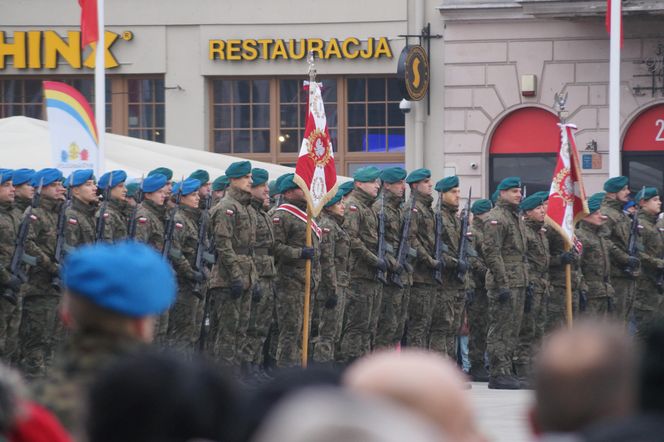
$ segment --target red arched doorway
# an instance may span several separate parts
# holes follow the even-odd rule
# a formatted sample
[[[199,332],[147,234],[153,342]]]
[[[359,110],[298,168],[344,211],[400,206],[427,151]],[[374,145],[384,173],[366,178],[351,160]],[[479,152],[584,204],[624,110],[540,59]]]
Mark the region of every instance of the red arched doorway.
[[[490,160],[490,194],[494,191],[501,180],[508,176],[520,176],[527,187],[528,194],[550,188],[552,174],[555,167],[557,155],[560,148],[560,130],[558,126],[559,119],[552,113],[540,108],[532,107],[527,107],[516,110],[505,116],[495,129],[491,139],[489,150]]]
[[[664,104],[659,104],[648,108],[635,118],[625,133],[622,156],[623,173],[630,178],[630,187],[636,191],[643,186],[656,186],[661,192],[664,187]]]

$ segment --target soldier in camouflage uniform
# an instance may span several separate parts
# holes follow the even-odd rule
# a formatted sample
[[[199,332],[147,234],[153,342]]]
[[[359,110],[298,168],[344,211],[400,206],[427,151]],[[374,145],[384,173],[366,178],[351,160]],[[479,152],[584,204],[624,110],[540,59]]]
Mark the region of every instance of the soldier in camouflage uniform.
[[[350,275],[350,284],[346,294],[346,300],[340,345],[340,359],[348,363],[370,351],[376,335],[382,295],[382,283],[376,280],[376,273],[378,269],[386,273],[388,267],[386,260],[378,259],[378,219],[372,208],[380,187],[379,178],[380,170],[372,166],[358,169],[354,174],[355,189],[345,204],[345,217],[344,226],[350,238],[351,244]]]
[[[435,190],[439,193],[440,207],[443,223],[442,236],[441,240],[446,247],[446,251],[443,256],[445,264],[445,270],[442,274],[443,280],[443,286],[437,290],[434,303],[431,327],[429,348],[446,355],[456,361],[456,337],[463,321],[463,315],[468,287],[468,262],[462,262],[458,260],[461,235],[461,223],[458,215],[460,196],[459,177],[453,176],[444,178],[436,183]]]
[[[575,233],[582,246],[582,251],[579,262],[582,275],[579,304],[580,314],[598,317],[611,317],[616,315],[611,310],[611,306],[615,304],[613,288],[611,284],[610,243],[606,237],[606,233],[604,228],[605,218],[600,209],[604,197],[603,193],[592,195],[588,200],[589,215],[580,221],[579,226]]]
[[[275,306],[274,287],[275,272],[274,255],[274,234],[272,228],[272,218],[266,213],[269,206],[268,171],[258,168],[252,168],[251,203],[248,210],[253,211],[256,219],[256,241],[254,251],[254,263],[257,271],[258,281],[252,293],[251,311],[247,333],[247,343],[241,356],[249,376],[258,376],[264,364],[264,348],[272,323]]]
[[[482,247],[484,240],[484,221],[492,207],[491,201],[487,199],[481,199],[474,202],[471,208],[473,218],[471,229],[473,246],[476,252],[476,256],[470,257],[472,272],[471,286],[473,291],[472,300],[468,304],[467,311],[470,330],[469,341],[469,357],[471,365],[470,375],[474,382],[488,382],[488,374],[485,361],[486,343],[488,328],[488,300],[485,282],[487,270],[483,255]]]
[[[345,301],[345,292],[349,284],[349,273],[348,268],[350,256],[350,239],[343,227],[345,208],[343,204],[341,195],[338,191],[334,198],[326,204],[320,216],[319,225],[322,230],[322,238],[320,246],[320,265],[325,271],[321,272],[321,283],[317,295],[317,303],[319,323],[318,328],[318,336],[314,346],[313,358],[314,362],[325,363],[335,361],[335,347],[340,335]]]
[[[546,314],[546,305],[549,292],[549,266],[550,254],[544,221],[546,213],[544,209],[544,201],[541,195],[536,193],[522,200],[520,208],[524,216],[528,246],[527,252],[529,284],[526,290],[526,295],[522,321],[518,337],[518,345],[514,362],[516,375],[522,383],[529,384],[535,351],[539,346],[543,337]]]
[[[637,194],[635,199],[640,208],[638,213],[639,227],[639,232],[643,246],[640,256],[643,268],[636,282],[636,293],[633,310],[635,324],[638,330],[643,330],[653,321],[661,318],[664,314],[663,308],[664,287],[656,285],[664,269],[664,240],[659,229],[656,225],[657,217],[661,210],[661,201],[656,188],[652,187],[646,187]]]
[[[178,290],[176,301],[169,312],[166,340],[168,346],[174,350],[189,357],[193,354],[193,350],[200,333],[200,324],[198,314],[201,295],[200,290],[196,290],[205,280],[205,275],[195,269],[195,262],[199,239],[199,221],[201,214],[199,207],[200,197],[198,191],[201,183],[196,179],[189,178],[183,182],[176,183],[173,187],[173,193],[181,195],[179,209],[176,213],[172,245],[169,257],[177,274]]]
[[[96,221],[95,214],[98,200],[97,195],[97,187],[95,183],[95,178],[91,169],[85,170],[75,170],[68,178],[66,184],[71,187],[71,191],[72,197],[70,206],[66,210],[66,222],[64,231],[65,235],[65,242],[69,251],[78,246],[95,242],[95,233]]]
[[[558,328],[566,325],[566,283],[565,268],[568,263],[571,267],[571,276],[573,300],[573,313],[578,310],[578,305],[579,291],[581,274],[579,270],[579,256],[575,249],[565,250],[565,243],[562,236],[555,229],[547,229],[547,238],[549,243],[550,259],[549,273],[550,291],[546,308],[547,312],[545,326],[544,325],[545,333],[549,333]]]
[[[631,220],[622,210],[623,205],[628,201],[630,192],[627,177],[622,176],[611,178],[604,183],[605,197],[601,210],[607,218],[606,227],[609,233],[608,237],[611,243],[611,262],[612,268],[611,283],[615,291],[616,302],[616,316],[626,322],[631,314],[636,287],[634,282],[640,271],[640,259],[636,256],[630,256],[627,252],[630,234]],[[634,269],[631,274],[626,273],[628,268]]]
[[[278,367],[296,366],[300,363],[302,346],[301,337],[304,324],[305,261],[311,259],[311,290],[310,297],[315,300],[320,281],[320,228],[312,221],[312,247],[306,247],[306,210],[307,204],[303,192],[293,181],[293,174],[287,174],[280,182],[279,189],[284,198],[285,202],[275,210],[272,219],[275,242],[275,258],[277,266],[276,295],[276,305],[279,333],[276,357],[276,363]],[[309,308],[313,311],[313,302]]]
[[[521,198],[521,180],[517,177],[509,177],[499,183],[500,196],[496,206],[490,211],[485,223],[483,252],[488,270],[486,280],[489,302],[489,328],[487,338],[487,348],[490,370],[489,388],[500,389],[520,389],[520,382],[513,374],[512,363],[517,347],[525,301],[525,294],[528,283],[527,264],[527,242],[525,226],[519,212],[519,205]]]
[[[102,235],[102,240],[111,243],[120,241],[126,239],[128,235],[128,223],[130,208],[127,199],[127,187],[124,185],[127,178],[126,171],[118,170],[106,173],[99,178],[98,187],[104,194],[109,186],[109,200],[106,206],[104,226],[104,231]],[[99,218],[99,211],[95,217]]]
[[[433,187],[431,180],[431,172],[427,169],[418,169],[411,172],[406,179],[406,183],[410,185],[410,190],[417,202],[412,212],[411,227],[409,237],[410,246],[415,249],[417,255],[412,278],[408,311],[407,342],[409,346],[421,348],[428,348],[428,340],[432,319],[433,308],[438,288],[432,273],[437,269],[442,269],[444,262],[435,259],[435,217],[432,207],[433,199],[432,195]]]
[[[253,258],[256,241],[256,213],[250,209],[251,197],[251,163],[247,161],[232,163],[226,170],[226,175],[230,180],[230,187],[225,196],[214,209],[211,214],[211,218],[217,255],[217,261],[213,268],[209,286],[210,306],[210,339],[206,342],[207,352],[226,365],[238,370],[241,363],[240,356],[244,351],[251,309],[252,290],[258,282]]]
[[[208,203],[208,197],[212,199],[211,190],[212,183],[210,183],[210,176],[208,172],[202,169],[199,169],[190,174],[189,179],[197,179],[202,184],[198,191],[200,199],[199,207],[202,211]],[[209,202],[212,208],[211,199]]]
[[[403,168],[397,167],[383,169],[380,177],[383,184],[384,197],[377,199],[373,206],[374,212],[378,214],[381,210],[381,202],[384,198],[384,208],[386,255],[389,273],[398,273],[401,277],[403,287],[399,287],[388,279],[388,284],[383,287],[381,309],[378,321],[378,330],[375,342],[375,347],[393,347],[400,343],[403,335],[408,305],[409,281],[409,274],[397,261],[397,253],[399,249],[401,239],[403,212],[402,206],[405,192],[405,179],[408,173]]]
[[[46,379],[33,385],[33,398],[54,413],[76,440],[84,440],[85,406],[90,387],[102,371],[124,356],[145,351],[153,337],[154,327],[154,318],[171,304],[176,290],[173,273],[169,265],[155,252],[145,245],[134,243],[122,243],[117,245],[99,244],[73,251],[67,258],[62,272],[64,289],[63,312],[71,321],[72,332],[64,349],[62,357],[49,373]]]
[[[212,200],[211,207],[213,207],[224,197],[227,187],[228,189],[229,181],[228,179],[224,174],[214,180],[212,184]]]
[[[35,173],[34,169],[17,169],[13,171],[12,178],[12,183],[15,189],[15,193],[14,208],[22,215],[31,203],[35,192],[35,187],[33,181]]]
[[[35,179],[43,184],[39,207],[34,209],[30,218],[30,225],[25,247],[27,255],[35,257],[37,265],[29,269],[28,282],[22,286],[23,308],[19,333],[19,350],[18,365],[26,378],[35,378],[45,374],[47,364],[50,360],[55,342],[53,336],[58,322],[57,309],[60,299],[60,292],[52,283],[58,276],[59,268],[55,258],[58,213],[63,202],[65,191],[62,185],[62,173],[56,169],[43,169],[36,174]]]
[[[148,173],[148,177],[158,174],[162,175],[166,178],[166,182],[164,190],[165,195],[166,199],[164,203],[165,209],[172,209],[175,205],[171,198],[173,194],[172,190],[173,188],[173,172],[171,169],[164,167],[160,167],[153,170]]]

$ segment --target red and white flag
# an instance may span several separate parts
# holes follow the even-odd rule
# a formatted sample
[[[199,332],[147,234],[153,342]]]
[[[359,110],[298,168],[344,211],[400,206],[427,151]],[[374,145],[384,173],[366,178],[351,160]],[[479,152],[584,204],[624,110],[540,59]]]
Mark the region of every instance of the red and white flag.
[[[620,36],[620,47],[622,48],[624,44],[623,22],[622,17],[622,0],[607,0],[607,9],[605,17],[605,22],[606,32],[611,36],[612,28],[611,23],[612,11],[611,13],[612,7],[612,1],[618,1],[620,10],[620,30],[619,28]]]
[[[332,144],[327,124],[325,111],[321,91],[321,84],[316,82],[305,82],[305,90],[308,90],[308,96],[307,113],[304,136],[296,165],[294,181],[304,192],[313,217],[318,215],[326,202],[333,198],[336,191],[336,185],[337,177]]]
[[[569,247],[577,246],[574,231],[575,224],[589,213],[586,195],[579,163],[578,153],[574,138],[575,125],[569,124],[559,124],[561,131],[561,147],[551,185],[546,219],[547,223],[557,230]]]
[[[82,47],[84,48],[90,44],[98,42],[98,36],[99,32],[98,28],[98,9],[97,0],[78,0],[81,10],[81,39]]]

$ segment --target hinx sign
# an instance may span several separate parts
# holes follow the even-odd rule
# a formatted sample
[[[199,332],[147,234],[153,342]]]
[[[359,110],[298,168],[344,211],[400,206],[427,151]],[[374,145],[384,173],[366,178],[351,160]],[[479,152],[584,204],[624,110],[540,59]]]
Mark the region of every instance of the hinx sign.
[[[410,100],[417,101],[421,100],[426,96],[429,86],[429,63],[427,54],[424,48],[419,45],[408,45],[402,51],[398,63],[397,75],[401,83],[402,90],[404,97]]]

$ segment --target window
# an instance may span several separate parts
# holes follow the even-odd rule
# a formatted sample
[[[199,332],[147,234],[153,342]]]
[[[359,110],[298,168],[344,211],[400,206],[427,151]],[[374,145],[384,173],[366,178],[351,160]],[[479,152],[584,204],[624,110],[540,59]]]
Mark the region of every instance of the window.
[[[128,109],[128,135],[132,137],[161,142],[165,141],[165,114],[164,91],[164,83],[163,79],[127,79],[128,95],[127,99]]]

